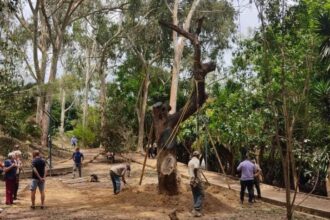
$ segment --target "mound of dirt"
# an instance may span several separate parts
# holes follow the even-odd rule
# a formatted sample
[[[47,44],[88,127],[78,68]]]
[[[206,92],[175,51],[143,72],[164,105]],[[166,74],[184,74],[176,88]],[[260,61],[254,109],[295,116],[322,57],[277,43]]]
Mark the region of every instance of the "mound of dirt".
[[[124,190],[119,194],[114,197],[114,202],[123,203],[129,203],[137,205],[135,206],[148,207],[161,207],[170,210],[175,209],[180,212],[190,211],[193,206],[192,201],[192,195],[188,185],[183,185],[180,195],[171,196],[159,194],[158,191],[157,184],[148,184],[138,187],[129,187]],[[205,192],[205,202],[203,208],[204,211],[208,213],[216,213],[222,210],[229,213],[233,211],[233,208],[229,205],[223,202],[224,200],[220,200],[212,195],[216,187],[209,187]]]

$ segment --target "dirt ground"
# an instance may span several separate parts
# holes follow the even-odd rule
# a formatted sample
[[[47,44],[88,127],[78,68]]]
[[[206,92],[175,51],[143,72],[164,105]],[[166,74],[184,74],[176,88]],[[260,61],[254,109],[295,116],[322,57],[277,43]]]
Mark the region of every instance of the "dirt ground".
[[[19,199],[16,204],[10,207],[1,204],[0,207],[5,210],[0,214],[0,219],[29,219],[33,220],[42,219],[114,219],[118,220],[143,219],[170,219],[169,214],[176,210],[177,219],[193,219],[190,213],[192,209],[192,195],[186,180],[182,179],[182,191],[180,195],[172,196],[159,195],[157,192],[157,175],[155,171],[147,167],[142,186],[138,185],[142,169],[141,165],[133,163],[132,168],[131,177],[126,179],[128,183],[120,194],[114,196],[109,176],[109,171],[110,165],[106,163],[103,158],[100,158],[83,169],[83,178],[72,179],[72,175],[70,174],[63,176],[48,178],[46,184],[46,208],[43,210],[38,207],[34,210],[30,210],[30,193],[28,187],[29,180],[20,181],[23,189],[19,195]],[[262,202],[258,202],[252,205],[239,203],[239,194],[235,192],[212,186],[207,186],[205,192],[205,201],[203,211],[204,216],[199,219],[257,219],[261,220],[266,219],[285,219],[285,209]],[[313,216],[297,213],[295,219],[322,219]],[[98,175],[100,182],[89,182],[89,175],[93,173]],[[37,193],[37,201],[36,205],[40,204],[39,193]],[[0,189],[4,189],[2,185]]]

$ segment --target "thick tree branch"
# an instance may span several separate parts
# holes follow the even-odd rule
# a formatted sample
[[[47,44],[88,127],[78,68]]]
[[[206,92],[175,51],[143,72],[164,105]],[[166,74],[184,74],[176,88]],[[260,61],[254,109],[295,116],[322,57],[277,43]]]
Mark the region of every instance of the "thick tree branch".
[[[33,13],[35,10],[35,8],[34,8],[31,0],[28,0],[28,3],[31,10]]]
[[[69,106],[63,111],[66,112],[72,108],[78,96],[76,94],[74,98],[74,99],[70,105],[71,106]]]
[[[60,29],[63,30],[66,28],[67,23],[70,18],[70,14],[72,7],[72,6],[74,2],[74,0],[71,0],[67,9],[63,20],[62,25]],[[81,2],[80,3],[83,1],[81,0],[77,3]]]
[[[198,27],[196,33],[190,33],[175,25],[162,21],[159,22],[160,24],[169,28],[175,31],[190,40],[194,48],[194,58],[193,73],[193,77],[195,81],[192,95],[187,101],[186,105],[189,106],[185,109],[184,107],[174,114],[170,115],[166,123],[168,127],[174,128],[180,119],[180,122],[184,121],[201,107],[206,100],[207,99],[207,95],[205,91],[205,78],[208,73],[215,70],[216,66],[214,62],[204,63],[201,62],[201,47],[200,42],[198,38],[198,34],[200,33],[203,19],[198,19]],[[182,119],[179,118],[182,117]]]
[[[52,29],[50,24],[49,21],[49,17],[47,15],[46,11],[45,4],[44,0],[42,0],[41,3],[41,10],[44,17],[48,33],[50,41],[54,47],[54,41],[52,33]]]

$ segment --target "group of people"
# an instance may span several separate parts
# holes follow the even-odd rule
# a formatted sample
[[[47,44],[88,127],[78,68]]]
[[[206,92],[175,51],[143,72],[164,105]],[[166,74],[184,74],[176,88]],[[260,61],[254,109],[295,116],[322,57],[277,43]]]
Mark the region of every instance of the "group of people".
[[[257,192],[258,199],[259,198],[261,198],[260,182],[261,174],[262,171],[259,165],[257,164],[255,159],[250,159],[246,156],[245,156],[243,161],[241,162],[237,168],[237,171],[241,172],[240,183],[241,187],[240,194],[240,200],[243,205],[245,192],[246,188],[248,192],[248,201],[251,205],[254,201],[255,203],[254,187],[255,185]]]
[[[14,151],[13,151],[8,154],[8,159],[4,160],[4,164],[0,163],[0,169],[3,170],[4,174],[6,189],[6,204],[10,205],[14,203],[13,201],[17,199],[17,193],[19,186],[19,177],[23,167],[22,158],[22,154],[17,144]],[[248,202],[252,204],[255,200],[254,191],[254,186],[256,187],[258,198],[261,198],[260,183],[261,169],[254,159],[251,160],[246,156],[237,168],[237,171],[241,172],[240,183],[241,185],[240,200],[243,204],[245,191],[248,190]],[[195,217],[202,217],[201,210],[204,198],[204,191],[202,183],[200,160],[200,151],[194,151],[188,165],[188,171],[193,198],[194,207],[192,212]],[[39,150],[33,151],[32,168],[32,179],[30,187],[31,193],[31,208],[35,209],[35,201],[36,189],[39,189],[41,197],[41,208],[44,209],[45,195],[45,182],[47,173],[45,160],[40,155]],[[125,184],[127,184],[125,177],[130,175],[131,168],[129,163],[124,163],[111,166],[110,172],[110,176],[113,186],[113,190],[115,195],[121,191],[121,181]],[[80,151],[79,147],[76,147],[75,151],[72,155],[73,165],[73,178],[75,178],[75,174],[77,170],[80,178],[82,175],[82,163],[84,159],[84,155]]]
[[[124,164],[119,164],[111,166],[110,173],[110,177],[112,181],[114,193],[115,195],[119,193],[121,190],[121,181],[125,184],[127,184],[125,177],[127,175],[129,178],[131,168],[129,164],[127,163],[122,163]],[[73,165],[73,178],[75,178],[76,172],[78,172],[80,178],[82,175],[82,163],[84,159],[84,155],[80,152],[80,148],[78,147],[77,147],[72,155]]]
[[[147,149],[148,153],[148,157],[151,158],[155,158],[157,155],[157,145],[158,144],[154,143],[151,145],[150,143],[150,147],[149,145]]]
[[[6,196],[5,201],[6,205],[10,205],[14,204],[14,200],[17,200],[17,194],[19,187],[20,174],[23,170],[22,154],[19,149],[19,145],[15,145],[14,150],[8,154],[8,158],[3,162],[5,163],[0,163],[0,167],[3,172],[3,176],[5,183],[5,189],[6,187],[5,194]],[[44,206],[44,202],[45,198],[44,189],[46,173],[46,162],[40,157],[40,153],[37,150],[32,153],[33,158],[32,163],[32,179],[30,188],[31,192],[31,204],[32,202],[31,208],[35,208],[35,200],[36,190],[38,187],[41,195],[41,208],[45,207]]]
[[[261,192],[260,188],[261,174],[262,171],[259,165],[257,164],[255,159],[250,159],[246,156],[243,161],[238,165],[237,169],[241,174],[240,181],[241,187],[240,196],[240,200],[243,205],[245,191],[247,187],[250,205],[255,202],[254,187],[255,186],[257,193],[257,197],[261,199]],[[204,198],[204,192],[203,188],[201,174],[200,157],[200,151],[194,151],[190,160],[188,163],[188,171],[190,179],[190,184],[192,192],[193,198],[193,205],[194,207],[192,213],[194,217],[198,217],[202,216],[201,211],[202,206]]]

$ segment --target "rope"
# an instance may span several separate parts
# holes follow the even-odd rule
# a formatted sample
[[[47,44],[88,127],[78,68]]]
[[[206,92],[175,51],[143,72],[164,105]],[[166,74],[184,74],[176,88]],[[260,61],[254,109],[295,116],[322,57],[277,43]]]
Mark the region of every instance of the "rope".
[[[147,145],[146,152],[143,165],[142,171],[139,183],[140,186],[142,184],[142,180],[144,175],[145,167],[147,159],[147,157],[149,153],[149,148],[151,147],[149,147],[151,143],[151,138],[153,131],[153,122],[151,125],[151,129],[150,129],[149,133],[148,137],[149,136]]]
[[[175,136],[177,133],[179,126],[179,125],[181,122],[187,110],[190,103],[190,98],[192,97],[193,91],[190,95],[188,100],[184,107],[179,119],[176,124],[173,130],[165,143],[162,148],[161,147],[159,154],[158,152],[156,157],[157,159],[160,154],[164,149],[166,145],[170,143],[174,140]]]

